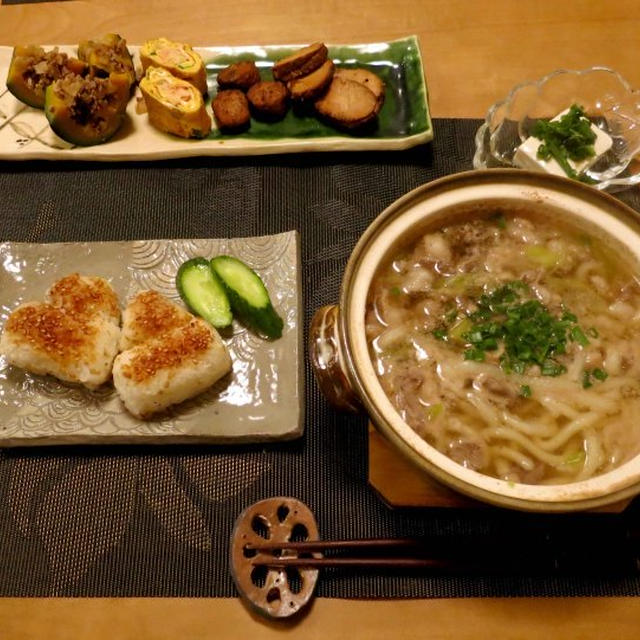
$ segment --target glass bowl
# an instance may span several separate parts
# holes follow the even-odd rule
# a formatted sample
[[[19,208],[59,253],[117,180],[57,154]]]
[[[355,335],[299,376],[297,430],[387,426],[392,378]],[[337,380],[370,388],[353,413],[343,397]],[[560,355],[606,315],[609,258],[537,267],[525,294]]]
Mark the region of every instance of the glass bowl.
[[[628,83],[617,71],[604,67],[593,67],[582,71],[557,70],[534,82],[523,83],[514,87],[505,99],[492,105],[476,134],[476,149],[473,161],[474,168],[479,169],[504,167],[513,167],[513,157],[518,146],[530,136],[533,125],[539,118],[552,118],[575,103],[583,107],[590,120],[613,139],[612,148],[584,173],[593,181],[593,186],[598,190],[618,191],[640,183],[640,161],[633,158],[640,150],[640,93],[632,89]]]

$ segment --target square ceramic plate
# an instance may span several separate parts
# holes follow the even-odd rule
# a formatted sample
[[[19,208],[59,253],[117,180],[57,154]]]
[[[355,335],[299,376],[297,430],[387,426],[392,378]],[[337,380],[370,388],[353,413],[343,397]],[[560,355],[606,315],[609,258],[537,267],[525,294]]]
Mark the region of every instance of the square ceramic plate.
[[[385,101],[378,117],[377,128],[363,136],[341,132],[321,122],[313,115],[301,115],[290,109],[283,120],[275,123],[265,123],[253,120],[248,131],[238,135],[223,135],[215,128],[206,140],[185,140],[158,131],[149,124],[147,115],[136,113],[136,100],[132,99],[128,105],[126,121],[118,133],[108,142],[91,147],[74,147],[54,134],[48,125],[43,112],[26,106],[17,100],[3,87],[0,91],[0,159],[32,159],[118,161],[125,160],[149,160],[198,156],[275,154],[313,151],[360,150],[400,150],[427,142],[433,138],[424,73],[417,37],[412,36],[395,41],[355,45],[329,45],[329,55],[338,66],[367,68],[381,77],[386,84]],[[209,93],[215,95],[217,72],[233,62],[243,59],[255,60],[264,79],[271,79],[272,62],[287,55],[299,47],[285,46],[218,47],[196,48],[207,66]],[[0,47],[0,78],[6,78],[12,52],[11,47]],[[135,63],[139,68],[138,47],[130,46]],[[76,55],[75,47],[60,46],[61,50]]]
[[[21,302],[43,299],[46,291],[54,281],[74,271],[107,278],[118,294],[122,303],[142,289],[154,289],[179,303],[174,281],[179,264],[192,257],[228,254],[241,258],[262,276],[270,292],[274,306],[284,319],[283,337],[273,341],[264,340],[234,321],[232,329],[222,335],[232,354],[233,371],[210,390],[176,407],[158,420],[141,421],[131,416],[124,408],[110,383],[94,392],[62,383],[51,377],[32,375],[11,366],[0,356],[0,446],[20,446],[44,444],[211,443],[292,439],[302,434],[303,397],[301,358],[301,298],[298,238],[296,231],[271,236],[237,239],[157,240],[126,242],[40,244],[0,243],[0,290],[2,294],[0,320],[3,327],[10,312]]]

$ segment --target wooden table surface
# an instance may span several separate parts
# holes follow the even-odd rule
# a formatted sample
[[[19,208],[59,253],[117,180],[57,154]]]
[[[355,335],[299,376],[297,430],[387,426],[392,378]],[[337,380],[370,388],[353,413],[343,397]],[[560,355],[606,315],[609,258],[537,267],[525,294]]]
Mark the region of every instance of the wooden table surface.
[[[337,0],[285,2],[281,0],[178,0],[92,0],[0,6],[0,44],[69,43],[114,30],[133,44],[162,35],[200,45],[302,43],[318,40],[349,43],[388,40],[414,33],[419,36],[434,117],[480,117],[516,83],[537,78],[557,68],[580,69],[599,64],[617,69],[635,87],[640,87],[639,41],[640,9],[639,1],[553,0]],[[640,598],[547,599],[462,599],[391,601],[317,600],[306,617],[293,624],[279,625],[256,619],[235,599],[4,599],[0,600],[0,637],[4,640],[28,639],[115,638],[147,639],[272,638],[297,635],[304,638],[518,638],[638,638],[640,627]]]
[[[76,42],[81,39],[111,31],[119,32],[132,44],[163,35],[195,45],[227,45],[303,43],[318,40],[336,43],[352,43],[388,40],[416,33],[420,39],[433,117],[483,117],[488,107],[520,82],[536,79],[558,68],[581,69],[596,65],[615,67],[634,87],[640,87],[640,66],[638,62],[638,35],[640,31],[640,5],[637,0],[602,2],[594,0],[366,0],[298,0],[292,3],[281,0],[218,0],[210,3],[202,0],[95,0],[88,2],[60,2],[0,6],[0,44]]]

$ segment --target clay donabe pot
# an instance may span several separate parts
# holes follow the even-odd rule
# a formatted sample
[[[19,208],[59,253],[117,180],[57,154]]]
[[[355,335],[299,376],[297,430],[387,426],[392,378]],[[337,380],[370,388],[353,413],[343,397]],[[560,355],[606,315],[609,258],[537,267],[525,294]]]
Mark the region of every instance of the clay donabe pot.
[[[640,216],[618,200],[591,187],[572,180],[517,170],[502,169],[462,173],[441,179],[418,188],[399,199],[380,214],[367,229],[353,250],[343,277],[339,306],[324,307],[315,313],[310,332],[310,355],[318,383],[329,401],[337,408],[354,411],[365,410],[376,428],[411,461],[440,482],[464,494],[495,505],[531,511],[571,511],[595,508],[622,500],[640,492],[640,455],[611,471],[583,481],[553,485],[531,485],[500,480],[461,466],[431,446],[406,424],[386,396],[373,368],[365,333],[365,310],[368,291],[375,272],[396,246],[418,238],[423,229],[453,224],[470,206],[531,208],[586,230],[592,235],[607,234],[640,262]]]

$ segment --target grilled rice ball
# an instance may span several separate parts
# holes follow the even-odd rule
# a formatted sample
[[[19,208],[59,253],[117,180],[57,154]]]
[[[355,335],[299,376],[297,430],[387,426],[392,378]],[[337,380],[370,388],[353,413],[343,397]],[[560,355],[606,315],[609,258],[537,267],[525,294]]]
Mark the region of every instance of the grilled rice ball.
[[[284,117],[288,108],[288,91],[284,84],[278,81],[262,81],[252,86],[247,93],[247,97],[253,111],[256,116],[269,119],[278,119]]]
[[[218,85],[221,90],[230,89],[238,89],[245,92],[252,86],[260,81],[260,74],[254,61],[240,61],[230,65],[219,72],[217,78]]]
[[[200,318],[193,318],[187,325],[177,327],[155,338],[137,345],[121,353],[116,357],[113,367],[114,385],[126,409],[137,418],[145,419],[173,405],[195,396],[207,389],[230,371],[232,367],[230,355],[216,330]]]
[[[250,112],[247,98],[243,92],[239,90],[233,89],[220,91],[216,96],[212,102],[212,107],[218,127],[224,131],[239,131],[248,127],[250,122]]]
[[[121,318],[120,305],[117,295],[107,280],[96,276],[86,276],[78,273],[74,273],[64,277],[57,281],[51,286],[46,295],[46,301],[56,307],[61,308],[77,320],[85,320],[97,316],[102,316],[119,327]]]
[[[51,375],[63,381],[80,384],[90,389],[96,389],[110,378],[112,365],[116,355],[120,332],[119,327],[101,315],[89,320],[78,320],[64,310],[48,303],[27,302],[12,311],[0,341],[0,350],[10,364],[40,375]]]
[[[167,332],[187,324],[193,319],[193,315],[175,303],[156,291],[150,290],[145,290],[140,292],[129,301],[122,316],[122,328],[119,349],[123,351],[149,340],[154,339]]]
[[[63,381],[80,384],[90,389],[96,389],[110,378],[112,365],[116,355],[120,332],[119,324],[120,312],[117,296],[107,281],[101,278],[73,274],[56,282],[47,293],[47,302],[26,302],[17,307],[9,316],[0,340],[0,351],[10,364],[40,375],[51,375]]]

